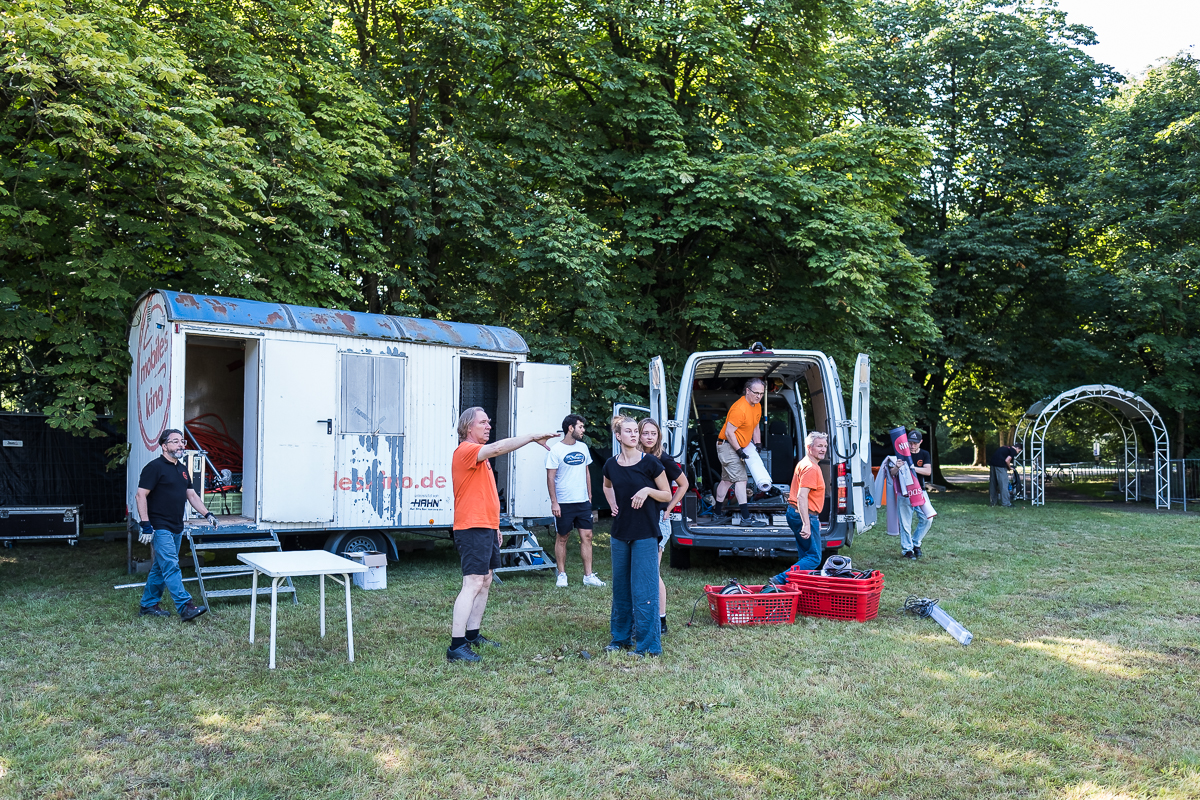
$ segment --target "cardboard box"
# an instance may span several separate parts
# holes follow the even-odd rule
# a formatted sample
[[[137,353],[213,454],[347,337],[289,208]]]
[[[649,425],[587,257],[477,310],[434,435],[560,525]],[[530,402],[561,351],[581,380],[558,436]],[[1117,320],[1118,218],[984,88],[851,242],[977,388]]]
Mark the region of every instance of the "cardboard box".
[[[387,588],[386,566],[387,558],[384,553],[376,551],[344,553],[345,557],[362,564],[368,568],[365,573],[357,573],[352,576],[353,584],[358,587],[367,590],[381,590]]]

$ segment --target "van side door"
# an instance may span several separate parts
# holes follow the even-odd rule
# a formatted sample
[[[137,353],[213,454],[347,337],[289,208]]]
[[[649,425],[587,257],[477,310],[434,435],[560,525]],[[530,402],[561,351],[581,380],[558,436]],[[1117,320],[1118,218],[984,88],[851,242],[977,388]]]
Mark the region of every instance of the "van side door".
[[[613,405],[612,417],[614,418],[621,415],[629,417],[635,420],[639,420],[652,415],[650,408],[629,404],[623,404],[619,403]],[[620,447],[615,434],[611,432],[611,426],[610,428],[611,453],[615,456],[620,453]]]

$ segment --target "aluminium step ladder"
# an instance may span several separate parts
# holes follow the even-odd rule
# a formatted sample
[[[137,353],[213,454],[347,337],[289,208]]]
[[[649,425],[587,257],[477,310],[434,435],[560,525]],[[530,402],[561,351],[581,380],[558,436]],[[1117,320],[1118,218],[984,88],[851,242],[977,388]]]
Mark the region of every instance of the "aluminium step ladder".
[[[539,543],[534,533],[528,530],[520,523],[511,521],[511,519],[502,517],[500,521],[500,529],[505,541],[500,550],[501,566],[495,569],[495,573],[550,569],[556,569],[554,558]]]
[[[281,541],[273,530],[266,532],[228,532],[195,530],[189,527],[184,532],[190,548],[203,606],[208,606],[211,598],[250,596],[253,590],[249,587],[234,589],[207,589],[204,580],[253,575],[254,569],[245,564],[208,567],[201,566],[197,550],[223,550],[258,551],[271,550],[282,553]],[[292,593],[294,605],[299,603],[291,577],[287,577],[286,584],[278,587],[278,593]],[[270,595],[272,590],[269,586],[257,588],[257,595]]]

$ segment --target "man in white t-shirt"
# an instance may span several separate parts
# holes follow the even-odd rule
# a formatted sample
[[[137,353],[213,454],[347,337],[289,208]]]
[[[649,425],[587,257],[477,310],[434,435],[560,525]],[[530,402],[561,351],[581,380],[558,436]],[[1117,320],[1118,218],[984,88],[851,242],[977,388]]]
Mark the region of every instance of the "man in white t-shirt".
[[[592,546],[593,520],[591,500],[592,490],[588,466],[593,462],[588,447],[580,441],[585,431],[585,422],[579,415],[571,414],[564,419],[562,429],[564,434],[561,441],[551,446],[546,458],[547,484],[556,525],[555,555],[558,571],[556,586],[565,587],[569,584],[565,568],[567,540],[572,529],[579,528],[584,574],[583,581],[585,585],[602,587],[606,585],[592,570]]]

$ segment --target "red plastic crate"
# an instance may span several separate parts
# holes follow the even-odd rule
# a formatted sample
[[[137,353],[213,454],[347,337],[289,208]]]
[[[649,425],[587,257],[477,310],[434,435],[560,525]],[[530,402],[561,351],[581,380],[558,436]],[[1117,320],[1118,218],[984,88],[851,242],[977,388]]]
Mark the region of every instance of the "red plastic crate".
[[[864,622],[876,618],[884,583],[884,574],[876,570],[870,579],[837,578],[821,576],[819,571],[805,571],[789,570],[788,576],[789,586],[799,591],[798,613],[803,615]]]
[[[792,587],[780,587],[782,591],[764,594],[757,594],[764,587],[757,585],[745,585],[752,594],[719,594],[723,586],[705,585],[705,591],[713,620],[719,625],[757,625],[794,623],[800,594]]]

